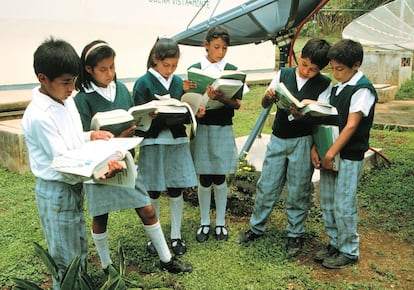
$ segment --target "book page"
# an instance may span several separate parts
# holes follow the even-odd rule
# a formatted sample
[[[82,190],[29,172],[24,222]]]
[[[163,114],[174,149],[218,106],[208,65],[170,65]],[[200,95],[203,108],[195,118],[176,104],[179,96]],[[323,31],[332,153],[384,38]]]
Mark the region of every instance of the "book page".
[[[278,100],[276,103],[277,107],[284,110],[289,111],[290,106],[293,105],[298,108],[301,108],[305,106],[299,102],[299,100],[294,97],[283,83],[282,82],[278,84],[277,84],[275,88],[275,93]]]

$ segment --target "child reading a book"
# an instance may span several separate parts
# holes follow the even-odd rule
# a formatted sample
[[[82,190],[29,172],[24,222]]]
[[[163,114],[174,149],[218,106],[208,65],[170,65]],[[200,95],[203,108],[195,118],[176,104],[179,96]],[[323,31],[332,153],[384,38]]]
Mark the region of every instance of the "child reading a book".
[[[138,164],[142,171],[144,181],[158,218],[160,214],[160,193],[166,191],[169,199],[171,222],[171,244],[173,252],[178,255],[184,254],[187,250],[185,242],[181,235],[181,222],[183,213],[184,203],[182,192],[184,188],[194,187],[197,183],[196,175],[190,152],[186,130],[184,123],[189,122],[188,114],[173,115],[163,114],[158,114],[153,120],[145,138],[141,143],[138,159]],[[181,78],[175,74],[180,55],[178,44],[174,40],[167,38],[158,38],[149,54],[147,65],[147,72],[136,80],[133,89],[133,97],[135,105],[145,104],[159,98],[164,99],[171,98],[180,100],[183,93],[183,83]],[[153,245],[150,241],[147,246],[148,251],[152,249]]]
[[[252,214],[250,218],[250,228],[239,237],[237,242],[244,243],[251,241],[263,236],[266,228],[266,223],[279,197],[286,181],[288,193],[286,200],[286,208],[288,223],[286,230],[287,238],[286,250],[289,257],[297,256],[303,247],[305,230],[304,226],[310,204],[310,199],[312,191],[312,184],[311,179],[313,171],[310,155],[312,143],[312,123],[306,118],[293,119],[289,118],[291,111],[278,109],[273,123],[271,138],[267,148],[261,174],[256,187],[256,198]],[[283,82],[292,94],[301,101],[305,98],[316,100],[322,95],[329,95],[331,88],[331,80],[319,73],[328,63],[327,53],[330,46],[324,39],[313,38],[309,40],[302,49],[301,56],[297,67],[281,68],[271,82],[262,99],[262,105],[265,109],[275,103],[275,88],[277,84]]]
[[[359,258],[359,236],[357,232],[357,198],[356,193],[358,180],[363,162],[364,154],[369,147],[369,134],[373,121],[375,105],[377,98],[376,90],[370,82],[359,69],[363,59],[363,48],[360,43],[347,39],[336,42],[330,49],[328,55],[333,75],[338,82],[333,88],[328,102],[336,107],[339,113],[338,124],[340,132],[336,141],[324,156],[318,156],[316,150],[312,147],[312,162],[315,167],[325,169],[320,171],[320,201],[325,229],[329,239],[329,243],[327,247],[317,252],[314,260],[321,262],[326,268],[337,269],[343,268],[357,263]],[[333,161],[336,154],[340,154],[339,173],[332,172]]]
[[[75,175],[63,174],[50,167],[54,157],[69,153],[80,148],[87,141],[99,139],[108,139],[114,136],[109,132],[101,131],[83,132],[80,117],[71,95],[74,88],[75,79],[79,75],[80,63],[79,57],[73,47],[65,41],[49,38],[42,43],[36,50],[34,54],[34,70],[40,85],[32,90],[32,100],[24,112],[22,123],[22,127],[29,155],[31,171],[37,178],[35,189],[36,198],[41,224],[46,241],[49,253],[56,263],[59,277],[62,278],[65,271],[71,262],[76,256],[80,256],[83,268],[86,269],[86,262],[88,246],[83,205],[84,197],[82,189],[82,182],[86,179]],[[110,177],[123,168],[117,161],[112,160],[108,163],[109,171],[106,177]],[[53,278],[53,289],[59,289],[58,281]]]
[[[149,199],[139,168],[134,188],[123,187],[89,182],[84,183],[87,200],[89,214],[93,217],[91,233],[104,270],[112,263],[109,252],[107,224],[109,212],[132,208],[134,208],[144,225],[144,229],[152,242],[160,260],[160,264],[162,268],[174,273],[191,271],[191,266],[187,264],[182,264],[179,260],[173,259],[163,234],[162,229]],[[76,105],[81,115],[82,123],[85,130],[89,129],[92,117],[98,112],[103,112],[116,109],[122,109],[127,110],[134,105],[129,92],[124,84],[116,80],[115,65],[115,52],[105,41],[97,40],[86,45],[82,52],[81,58],[82,64],[82,72],[77,82],[77,87],[80,91],[75,98]],[[135,125],[131,125],[119,134],[123,137],[132,137],[135,132]]]
[[[208,86],[205,91],[210,99],[221,102],[224,105],[215,109],[207,110],[203,114],[199,114],[197,134],[190,142],[191,151],[193,158],[197,174],[199,175],[198,194],[198,198],[201,218],[200,225],[196,233],[196,240],[199,242],[204,242],[209,238],[210,232],[210,213],[211,195],[212,189],[214,192],[216,215],[214,234],[215,238],[220,241],[226,241],[229,234],[225,219],[228,189],[226,179],[226,174],[231,174],[236,172],[238,165],[238,157],[234,134],[232,126],[232,119],[234,115],[234,110],[240,109],[243,92],[243,87],[238,91],[234,97],[230,98],[224,95],[221,91],[210,86]],[[224,70],[237,70],[237,67],[227,62],[225,58],[230,41],[230,36],[227,30],[222,26],[214,26],[207,32],[205,40],[203,44],[207,54],[202,58],[200,62],[196,63],[191,66],[207,72],[220,72]],[[195,83],[189,80],[184,80],[184,90],[188,90],[195,87]]]

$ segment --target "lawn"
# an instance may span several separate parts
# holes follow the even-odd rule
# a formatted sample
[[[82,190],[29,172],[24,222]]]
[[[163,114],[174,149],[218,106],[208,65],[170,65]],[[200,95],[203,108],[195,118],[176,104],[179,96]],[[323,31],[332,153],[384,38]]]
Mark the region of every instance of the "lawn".
[[[191,274],[174,275],[158,270],[158,260],[145,252],[146,237],[141,223],[132,210],[111,213],[109,223],[110,244],[114,261],[118,262],[116,252],[120,243],[124,247],[127,263],[127,278],[143,289],[163,288],[174,289],[390,289],[414,289],[414,255],[413,251],[414,227],[414,132],[397,132],[372,129],[371,146],[382,149],[386,157],[392,161],[392,166],[381,168],[363,176],[358,192],[359,200],[361,247],[361,262],[355,266],[338,271],[328,271],[312,261],[313,252],[326,241],[317,201],[310,211],[307,226],[308,235],[304,253],[294,260],[288,259],[284,251],[285,243],[284,230],[286,223],[283,199],[277,204],[268,222],[266,236],[250,246],[241,246],[235,242],[238,234],[247,228],[249,216],[228,215],[227,220],[230,232],[229,242],[220,243],[211,238],[206,243],[200,244],[195,241],[195,232],[199,224],[198,208],[187,202],[185,206],[182,233],[187,242],[188,252],[181,259],[193,264],[194,270]],[[2,226],[0,244],[0,284],[3,289],[11,289],[13,284],[9,278],[17,277],[31,280],[45,289],[50,285],[50,277],[40,259],[34,255],[33,241],[45,245],[38,217],[33,191],[35,179],[31,174],[15,174],[0,168],[0,222]],[[243,136],[249,133],[261,112],[260,103],[265,87],[255,85],[244,99],[241,109],[235,113],[234,128],[236,136]],[[98,283],[103,281],[104,275],[100,269],[96,251],[89,235],[89,273]],[[165,196],[161,206],[161,221],[167,238],[170,230],[169,209]],[[262,131],[270,134],[270,128],[267,124]]]

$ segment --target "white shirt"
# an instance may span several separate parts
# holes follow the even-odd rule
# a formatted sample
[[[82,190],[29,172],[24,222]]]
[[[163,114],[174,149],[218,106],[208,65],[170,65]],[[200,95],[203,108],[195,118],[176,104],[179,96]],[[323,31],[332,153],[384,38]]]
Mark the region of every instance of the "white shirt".
[[[369,89],[365,88],[360,88],[352,95],[350,104],[349,113],[353,113],[360,112],[362,113],[364,117],[368,116],[371,108],[375,101],[375,97]],[[358,81],[364,74],[360,71],[359,71],[353,75],[353,76],[348,82],[344,83],[339,83],[334,86],[337,87],[336,93],[336,97],[347,85],[355,85]],[[329,97],[328,100],[329,103]]]
[[[148,71],[149,72],[156,77],[161,84],[168,90],[169,90],[173,77],[173,74],[172,74],[166,79],[158,72],[152,68],[149,68]]]
[[[100,87],[98,87],[95,83],[91,82],[90,83],[91,88],[86,88],[84,87],[85,92],[87,93],[96,92],[106,99],[112,103],[114,102],[116,95],[116,84],[113,80],[106,88]]]
[[[67,175],[56,171],[50,167],[53,157],[63,154],[68,151],[80,148],[83,143],[90,140],[90,132],[83,132],[81,120],[72,96],[65,100],[63,105],[57,102],[48,96],[40,92],[38,87],[33,89],[31,102],[26,109],[22,121],[22,127],[29,155],[31,170],[35,176],[47,180],[54,180],[74,184],[85,180],[72,175]]]

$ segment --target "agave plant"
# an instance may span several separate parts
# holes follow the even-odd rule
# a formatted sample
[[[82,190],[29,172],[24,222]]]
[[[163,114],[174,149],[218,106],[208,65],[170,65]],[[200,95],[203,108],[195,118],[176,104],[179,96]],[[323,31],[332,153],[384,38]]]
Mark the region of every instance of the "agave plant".
[[[81,260],[79,256],[74,258],[64,273],[62,277],[59,277],[58,272],[58,268],[55,261],[45,249],[38,244],[34,242],[35,252],[41,259],[44,263],[54,279],[56,280],[61,290],[71,290],[75,289],[84,290],[120,290],[127,289],[125,277],[125,264],[124,251],[120,245],[118,249],[118,253],[120,258],[120,264],[119,273],[112,265],[108,269],[108,275],[107,279],[102,286],[95,285],[89,275],[81,269]],[[16,278],[12,278],[12,281],[16,284],[15,289],[26,290],[43,290],[33,282],[27,280]]]

